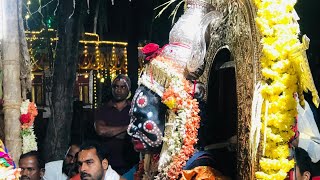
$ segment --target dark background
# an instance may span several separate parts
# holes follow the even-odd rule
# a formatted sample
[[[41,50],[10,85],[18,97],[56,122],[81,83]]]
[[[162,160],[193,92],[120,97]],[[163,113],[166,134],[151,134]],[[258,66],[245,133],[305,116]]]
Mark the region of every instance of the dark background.
[[[320,87],[320,8],[319,10],[320,5],[320,1],[316,0],[300,0],[296,5],[296,10],[300,18],[300,21],[299,21],[301,33],[302,35],[305,34],[311,39],[309,50],[307,52],[311,70],[313,75],[314,81],[319,93]]]

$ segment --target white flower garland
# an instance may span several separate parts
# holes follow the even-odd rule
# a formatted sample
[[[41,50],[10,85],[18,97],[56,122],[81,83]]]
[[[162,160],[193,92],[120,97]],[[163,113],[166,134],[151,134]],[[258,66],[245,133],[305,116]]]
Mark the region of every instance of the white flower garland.
[[[21,105],[20,110],[21,114],[27,114],[28,112],[28,108],[30,103],[29,99],[26,100],[21,103]]]
[[[36,137],[34,133],[34,129],[33,124],[35,117],[38,114],[37,109],[35,103],[31,103],[28,99],[24,101],[21,104],[20,110],[21,114],[20,120],[21,124],[21,128],[22,148],[22,153],[24,154],[31,151],[36,151],[38,150],[37,146]]]
[[[177,116],[174,117],[174,119],[168,119],[168,122],[172,122],[168,125],[172,125],[171,131],[166,131],[163,141],[167,148],[163,148],[163,149],[160,156],[158,169],[160,173],[162,171],[166,172],[170,167],[171,166],[167,166],[172,162],[172,157],[178,154],[181,149],[185,135],[185,126],[187,119],[187,112],[184,110],[179,110]],[[186,91],[185,93],[183,86],[183,84],[178,78],[174,78],[171,82],[171,87],[175,87],[174,90],[181,93],[181,96],[185,96]]]
[[[23,154],[31,151],[36,151],[38,150],[37,146],[36,137],[34,133],[34,129],[33,126],[32,126],[25,130],[28,131],[28,134],[22,135],[22,152]]]

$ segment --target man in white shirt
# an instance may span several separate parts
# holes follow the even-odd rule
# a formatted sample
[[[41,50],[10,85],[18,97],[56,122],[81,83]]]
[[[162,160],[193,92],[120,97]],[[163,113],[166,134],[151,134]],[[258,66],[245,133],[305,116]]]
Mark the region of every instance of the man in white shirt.
[[[298,147],[299,147],[307,151],[313,163],[317,163],[320,159],[320,135],[319,131],[314,114],[308,102],[306,100],[305,102],[305,106],[303,109],[299,104],[298,107],[298,117],[297,122],[298,126],[299,136],[297,139]]]
[[[46,163],[45,166],[46,169],[44,177],[45,180],[66,180],[68,179],[68,175],[72,169],[74,164],[76,160],[75,156],[79,151],[80,150],[79,145],[75,144],[72,144],[69,148],[65,156],[65,159],[63,160],[54,161]]]
[[[77,161],[79,168],[81,180],[123,180],[117,172],[113,170],[111,166],[109,164],[107,158],[107,153],[102,151],[104,150],[99,146],[99,145],[91,143],[92,144],[85,144],[81,146]]]

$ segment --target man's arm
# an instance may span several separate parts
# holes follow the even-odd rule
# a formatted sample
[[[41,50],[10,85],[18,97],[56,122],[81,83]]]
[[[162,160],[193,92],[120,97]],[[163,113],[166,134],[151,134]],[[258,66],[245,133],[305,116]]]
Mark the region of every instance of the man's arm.
[[[108,137],[112,137],[117,135],[123,132],[127,132],[126,131],[128,127],[128,125],[124,126],[110,126],[106,125],[103,121],[96,121],[95,124],[95,130],[99,136]]]

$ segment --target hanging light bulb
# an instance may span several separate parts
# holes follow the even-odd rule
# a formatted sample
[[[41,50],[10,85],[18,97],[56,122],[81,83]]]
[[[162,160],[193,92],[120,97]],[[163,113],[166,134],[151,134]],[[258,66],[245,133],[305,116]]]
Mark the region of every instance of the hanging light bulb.
[[[100,80],[101,83],[104,83],[105,80],[103,76]]]

